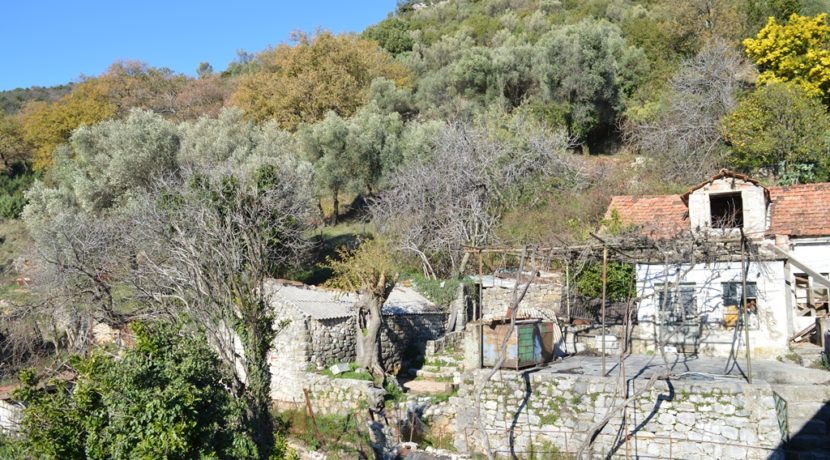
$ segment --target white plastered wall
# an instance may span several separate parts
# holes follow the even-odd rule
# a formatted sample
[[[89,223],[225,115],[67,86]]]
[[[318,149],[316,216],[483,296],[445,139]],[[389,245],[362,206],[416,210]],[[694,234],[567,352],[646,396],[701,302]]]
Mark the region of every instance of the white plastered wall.
[[[734,329],[723,327],[724,308],[722,282],[741,282],[741,262],[721,262],[709,264],[697,264],[690,269],[689,265],[672,265],[668,267],[661,264],[637,264],[637,275],[638,295],[644,296],[638,309],[640,340],[653,340],[654,320],[659,301],[655,291],[665,282],[695,283],[697,317],[703,325],[699,353],[706,355],[728,357],[733,344]],[[788,339],[783,262],[779,261],[750,263],[747,281],[756,283],[758,294],[758,315],[756,328],[750,328],[750,341],[753,355],[760,357],[775,357],[787,351]],[[678,280],[678,273],[682,275]]]

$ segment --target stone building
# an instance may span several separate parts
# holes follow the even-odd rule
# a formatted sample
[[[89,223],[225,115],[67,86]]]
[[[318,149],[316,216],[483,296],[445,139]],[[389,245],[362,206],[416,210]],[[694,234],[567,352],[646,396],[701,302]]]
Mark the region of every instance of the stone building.
[[[562,292],[562,277],[560,273],[542,272],[539,276],[535,277],[520,305],[517,314],[517,318],[540,318],[544,320],[555,320],[561,316],[560,303]],[[481,291],[481,312],[473,314],[477,319],[488,320],[503,318],[512,302],[514,288],[516,281],[516,273],[499,272],[494,274],[481,276],[473,276],[472,280]],[[521,279],[521,289],[528,281],[528,276],[523,275]]]
[[[658,260],[642,261],[636,264],[637,290],[643,299],[639,304],[637,316],[639,324],[637,337],[645,343],[654,343],[655,333],[664,343],[706,354],[728,357],[735,341],[735,327],[745,296],[749,315],[750,345],[755,355],[771,357],[786,353],[791,337],[815,322],[815,316],[827,314],[827,294],[830,282],[830,183],[769,187],[750,177],[723,169],[719,174],[680,195],[613,196],[606,215],[607,219],[618,216],[622,223],[634,227],[640,235],[655,241],[683,239],[712,242],[741,241],[742,234],[756,250],[749,260],[746,272],[746,296],[743,295],[742,261],[733,254],[724,253],[703,263],[665,265]]]
[[[274,323],[278,333],[269,356],[272,378],[272,398],[277,401],[302,401],[302,389],[309,386],[318,371],[337,363],[348,363],[355,360],[356,312],[354,306],[358,299],[356,294],[281,281],[271,281],[266,285],[275,316]],[[381,336],[381,353],[384,366],[394,372],[406,368],[408,364],[422,356],[427,342],[443,335],[448,314],[410,287],[396,286],[383,307],[383,324]]]

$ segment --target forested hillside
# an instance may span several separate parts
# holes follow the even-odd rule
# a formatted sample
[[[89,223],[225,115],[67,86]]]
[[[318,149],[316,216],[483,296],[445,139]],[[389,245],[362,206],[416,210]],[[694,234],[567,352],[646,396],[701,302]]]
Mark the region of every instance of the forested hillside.
[[[122,409],[123,401],[87,401],[37,393],[37,378],[26,373],[26,396],[42,419],[26,418],[27,448],[51,458],[157,456],[163,448],[182,457],[266,458],[275,443],[268,407],[267,347],[274,333],[260,287],[269,276],[332,284],[383,298],[394,274],[457,283],[469,270],[464,245],[540,243],[583,240],[598,226],[612,194],[675,193],[726,167],[752,174],[771,184],[830,181],[830,29],[828,0],[428,0],[404,1],[386,19],[357,34],[297,33],[288,42],[254,53],[240,51],[237,60],[221,71],[203,62],[194,78],[140,62],[116,62],[104,73],[61,87],[0,92],[0,206],[5,289],[0,335],[4,356],[0,374],[11,380],[21,368],[74,354],[86,356],[74,369],[88,388],[107,394],[120,382],[94,356],[91,329],[97,323],[121,330],[146,321],[169,324],[158,331],[141,329],[138,348],[119,365],[125,373],[144,372],[142,359],[156,347],[172,348],[159,369],[176,373],[176,354],[211,354],[202,344],[228,342],[229,330],[239,334],[247,360],[226,356],[210,357],[211,370],[202,378],[185,368],[180,397],[219,401],[205,423],[196,408],[184,414],[166,406],[147,416],[146,425],[179,416],[162,434],[130,432],[113,418],[104,432],[91,421]],[[129,435],[178,439],[176,446],[139,444],[143,451],[127,452]],[[176,337],[182,330],[198,334],[198,343]],[[184,428],[195,422],[213,424],[198,433]],[[230,393],[205,390],[220,379]],[[70,415],[49,410],[63,404],[74,408]]]

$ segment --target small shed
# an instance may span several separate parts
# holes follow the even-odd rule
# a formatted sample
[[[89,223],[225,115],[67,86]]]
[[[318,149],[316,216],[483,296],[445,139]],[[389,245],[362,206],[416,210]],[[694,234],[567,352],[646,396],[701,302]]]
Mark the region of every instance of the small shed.
[[[356,358],[356,317],[358,296],[352,293],[272,279],[265,286],[274,314],[274,323],[277,334],[269,358],[272,377],[272,397],[277,400],[301,400],[301,390],[307,379],[305,374],[339,363],[353,362]],[[436,339],[444,335],[447,313],[411,287],[396,285],[383,307],[383,326],[381,330],[381,357],[386,368],[392,371],[405,368],[408,360],[415,360],[423,354],[427,341]]]
[[[544,322],[539,318],[516,320],[512,326],[507,320],[492,321],[481,325],[481,358],[483,367],[493,367],[497,365],[505,337],[514,329],[508,338],[505,359],[500,368],[519,369],[535,366],[551,361],[554,356],[554,322]]]

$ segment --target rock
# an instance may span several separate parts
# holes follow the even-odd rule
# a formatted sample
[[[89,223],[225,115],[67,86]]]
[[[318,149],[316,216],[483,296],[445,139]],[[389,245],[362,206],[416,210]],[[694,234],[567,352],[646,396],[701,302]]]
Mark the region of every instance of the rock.
[[[346,372],[350,370],[350,365],[347,363],[340,363],[338,364],[332,365],[329,369],[332,373],[334,375],[338,375],[342,373]]]

